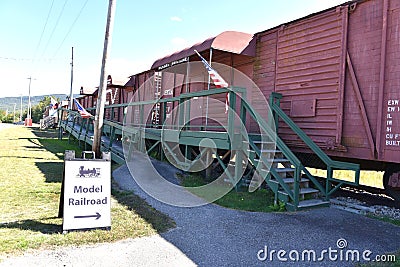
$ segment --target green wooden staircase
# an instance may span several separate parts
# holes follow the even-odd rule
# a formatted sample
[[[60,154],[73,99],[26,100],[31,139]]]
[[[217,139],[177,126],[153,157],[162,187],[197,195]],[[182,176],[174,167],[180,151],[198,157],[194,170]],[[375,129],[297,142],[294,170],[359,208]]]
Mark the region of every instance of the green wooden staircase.
[[[248,160],[247,166],[251,166],[253,175],[248,175],[242,179],[238,185],[247,185],[250,191],[254,191],[265,181],[266,185],[275,193],[275,202],[279,201],[284,203],[287,209],[292,211],[317,207],[328,206],[330,195],[344,184],[358,185],[359,181],[360,168],[358,164],[337,161],[333,160],[316,145],[280,108],[280,100],[283,96],[276,93],[272,93],[269,100],[269,104],[275,121],[275,125],[269,124],[243,99],[241,101],[241,117],[245,118],[247,112],[259,124],[262,134],[258,135],[242,136],[244,138],[242,148],[236,151],[237,155],[242,154],[244,159],[247,156]],[[277,134],[279,122],[287,124],[292,131],[298,136],[319,159],[326,167],[326,177],[314,177],[299,159]],[[334,170],[349,170],[353,178],[349,181],[334,178]],[[235,164],[238,169],[243,169],[246,162],[241,160],[236,160]],[[277,128],[274,132],[274,126]]]
[[[318,189],[312,186],[310,179],[305,177],[300,167],[296,168],[284,154],[282,150],[277,147],[271,142],[264,142],[256,140],[251,140],[250,142],[254,147],[249,148],[249,161],[254,170],[252,180],[243,181],[249,186],[249,191],[254,191],[260,186],[262,181],[265,181],[267,185],[275,194],[275,200],[285,203],[288,210],[296,210],[306,208],[328,206],[329,202],[321,194],[322,187]]]

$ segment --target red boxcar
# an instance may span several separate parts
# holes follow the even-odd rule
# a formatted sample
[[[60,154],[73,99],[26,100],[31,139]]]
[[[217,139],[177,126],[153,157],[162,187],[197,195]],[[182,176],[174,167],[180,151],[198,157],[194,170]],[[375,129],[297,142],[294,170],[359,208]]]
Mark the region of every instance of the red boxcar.
[[[119,103],[128,102],[132,97],[134,92],[149,78],[153,79],[153,88],[148,88],[141,94],[135,94],[134,101],[156,99],[162,95],[163,79],[157,75],[168,64],[200,60],[192,49],[197,49],[207,59],[212,56],[214,62],[223,63],[238,69],[254,80],[266,98],[273,92],[282,93],[281,107],[294,121],[303,130],[330,156],[344,160],[360,163],[363,169],[385,170],[384,185],[390,190],[400,190],[400,13],[400,0],[360,0],[346,3],[273,28],[253,35],[234,32],[226,32],[179,52],[156,61],[149,71],[133,75],[127,84],[131,89],[126,91],[123,99],[118,99]],[[294,151],[306,155],[310,153],[285,125],[279,124],[279,135]],[[185,92],[208,89],[191,83]],[[172,96],[178,96],[184,88],[173,88]],[[229,77],[229,73],[224,73],[224,77],[234,85],[233,77]],[[179,80],[185,77],[177,73],[172,80]],[[258,101],[249,94],[249,101],[253,104]],[[157,82],[161,83],[160,88],[156,87]],[[255,107],[258,111],[264,107]]]
[[[400,169],[400,15],[400,0],[372,0],[370,1],[353,1],[256,34],[257,42],[257,52],[254,68],[254,80],[267,96],[274,91],[282,94],[281,106],[288,115],[322,148],[330,155],[358,163],[364,168],[370,169],[385,170],[385,187],[389,182],[392,186],[400,187],[398,176]],[[299,151],[308,152],[301,149],[301,145],[282,124],[279,134],[286,142]]]

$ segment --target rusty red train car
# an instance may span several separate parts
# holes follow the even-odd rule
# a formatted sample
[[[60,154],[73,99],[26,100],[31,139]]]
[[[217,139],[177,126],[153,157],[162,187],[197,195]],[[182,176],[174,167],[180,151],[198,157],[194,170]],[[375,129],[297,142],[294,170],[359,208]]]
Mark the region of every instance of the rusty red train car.
[[[193,50],[197,49],[206,58],[213,58],[213,62],[222,63],[238,69],[252,79],[267,99],[273,92],[282,94],[281,109],[316,143],[329,155],[340,160],[359,163],[363,169],[384,170],[384,185],[387,190],[400,198],[400,0],[354,0],[252,35],[234,32],[227,32],[186,49],[155,61],[150,70],[131,76],[123,96],[115,103],[127,103],[134,93],[147,79],[151,78],[157,81],[157,73],[172,62],[199,61]],[[310,153],[284,123],[279,125],[278,135],[300,156],[309,157]],[[136,95],[134,101],[154,99],[161,96],[156,86],[146,89],[143,95]],[[194,84],[188,86],[187,92],[199,90],[208,90],[204,86],[199,89]],[[227,80],[235,80],[227,73],[222,73]],[[258,101],[249,94],[249,101],[253,104]],[[179,95],[179,88],[174,88],[172,95]],[[259,111],[264,107],[253,106]],[[310,157],[309,165],[314,165]],[[180,79],[175,73],[174,79]],[[235,51],[232,47],[240,48]],[[120,114],[117,121],[121,121]]]
[[[105,106],[117,104],[128,103],[128,97],[129,93],[134,89],[127,82],[129,78],[124,79],[124,78],[115,79],[113,80],[112,76],[108,74],[106,93],[106,99]],[[80,91],[80,95],[77,99],[84,108],[88,109],[92,109],[96,107],[98,95],[98,88],[85,88],[81,87]],[[122,106],[111,110],[106,109],[105,114],[105,118],[109,120],[122,123],[124,114]]]
[[[329,155],[350,161],[360,163],[363,169],[385,170],[384,186],[390,190],[400,189],[400,47],[400,0],[371,0],[369,1],[353,1],[256,34],[257,50],[254,66],[253,78],[266,96],[273,92],[282,93],[281,106],[288,115]],[[282,124],[279,135],[296,150],[302,152],[301,145]]]

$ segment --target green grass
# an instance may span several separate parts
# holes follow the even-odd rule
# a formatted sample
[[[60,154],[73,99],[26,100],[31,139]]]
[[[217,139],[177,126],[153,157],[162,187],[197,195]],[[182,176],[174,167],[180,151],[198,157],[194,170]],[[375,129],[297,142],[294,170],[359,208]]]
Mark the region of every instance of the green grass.
[[[380,220],[386,222],[399,226],[400,226],[400,220],[395,219],[385,216],[369,215],[368,216],[368,217]]]
[[[274,195],[272,191],[264,189],[259,189],[253,192],[236,192],[234,188],[222,197],[214,201],[214,203],[227,208],[250,211],[259,212],[285,211],[285,208],[283,204],[278,205],[274,205]],[[207,199],[207,196],[202,195],[197,191],[189,189],[192,187],[198,187],[206,184],[204,180],[201,176],[197,175],[187,175],[179,177],[183,186],[188,187],[188,190],[206,199]],[[212,186],[214,187],[207,189],[216,192],[221,192],[226,190],[229,185],[224,183],[219,183]],[[208,195],[214,195],[212,192]]]
[[[112,186],[112,192],[111,213],[112,223],[110,231],[103,230],[77,231],[62,234],[62,219],[57,217],[63,169],[63,156],[65,150],[75,150],[78,157],[81,151],[73,144],[69,144],[67,140],[56,140],[57,133],[53,131],[41,132],[34,128],[17,127],[0,131],[0,248],[0,260],[8,255],[13,255],[21,253],[29,249],[50,248],[57,246],[76,245],[103,242],[110,242],[123,239],[145,236],[165,231],[174,226],[174,222],[167,216],[157,211],[146,203],[143,199],[131,193],[121,190],[114,182]]]
[[[392,253],[385,253],[386,256],[391,255],[391,256],[394,255],[395,257],[395,261],[393,262],[371,262],[363,264],[358,264],[355,266],[370,267],[399,267],[400,265],[400,250],[397,251]]]
[[[360,171],[360,184],[363,185],[378,188],[383,189],[383,176],[384,172],[380,171],[362,171],[364,170]],[[345,170],[335,170],[333,174],[334,178],[342,179],[345,180],[349,181],[353,181],[354,177],[354,172]],[[322,177],[326,177],[327,175],[327,171],[325,170],[311,168],[307,168],[310,172],[312,174],[316,176]]]

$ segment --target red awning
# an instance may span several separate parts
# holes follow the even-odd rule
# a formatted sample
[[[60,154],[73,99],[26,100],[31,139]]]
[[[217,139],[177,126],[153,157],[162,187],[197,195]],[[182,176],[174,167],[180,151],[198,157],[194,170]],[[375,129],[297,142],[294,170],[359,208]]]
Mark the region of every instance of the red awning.
[[[253,34],[246,33],[233,31],[226,31],[216,36],[202,42],[180,51],[159,59],[154,62],[151,69],[155,69],[163,66],[167,67],[171,65],[171,63],[179,63],[187,61],[187,57],[191,56],[195,54],[194,49],[200,52],[211,49],[210,48],[222,51],[238,54],[250,56],[255,56],[255,42],[251,40],[253,40]]]

